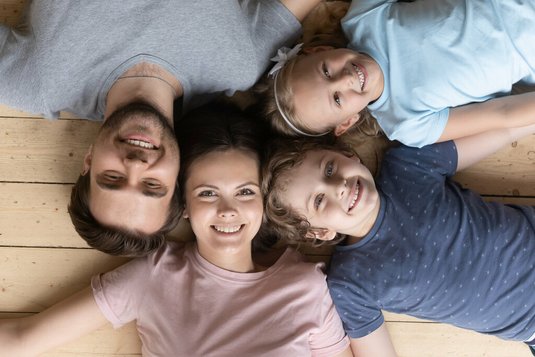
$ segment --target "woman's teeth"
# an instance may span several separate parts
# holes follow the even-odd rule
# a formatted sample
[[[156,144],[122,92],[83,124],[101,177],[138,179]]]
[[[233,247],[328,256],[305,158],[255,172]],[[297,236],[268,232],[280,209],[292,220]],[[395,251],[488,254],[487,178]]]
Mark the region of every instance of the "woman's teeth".
[[[139,140],[132,139],[128,139],[124,141],[130,145],[139,147],[147,149],[153,149],[157,148],[153,145],[147,142]]]
[[[223,233],[234,233],[240,230],[242,226],[243,225],[231,226],[215,226],[214,224],[213,228],[217,231]]]

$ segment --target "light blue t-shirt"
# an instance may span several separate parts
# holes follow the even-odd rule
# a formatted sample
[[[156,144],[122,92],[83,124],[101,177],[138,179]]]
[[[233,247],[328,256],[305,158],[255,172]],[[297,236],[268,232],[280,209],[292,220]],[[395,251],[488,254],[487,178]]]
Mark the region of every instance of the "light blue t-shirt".
[[[354,0],[341,25],[349,41],[351,49],[368,54],[377,61],[384,73],[385,83],[384,91],[379,99],[368,107],[388,137],[393,140],[398,140],[407,145],[420,147],[435,142],[441,135],[448,119],[449,108],[473,102],[478,102],[509,93],[513,84],[520,81],[531,84],[535,82],[535,2],[526,0],[417,0],[413,2],[401,2],[382,0]]]
[[[26,20],[27,26],[22,29],[10,29],[0,24],[0,103],[49,117],[57,117],[60,111],[68,111],[88,119],[102,119],[108,90],[122,73],[139,62],[155,63],[173,74],[180,82],[184,90],[183,101],[185,109],[223,92],[230,95],[237,90],[246,90],[258,80],[269,64],[269,58],[282,46],[294,41],[301,27],[298,21],[288,9],[277,0],[131,0],[127,1],[109,0],[94,0],[86,1],[64,0],[50,1],[37,0],[30,2]]]
[[[358,243],[347,246],[337,246],[332,258],[328,279],[330,291],[345,328],[352,338],[364,337],[385,322],[381,310],[411,315],[513,340],[527,341],[535,332],[535,207],[510,205],[494,202],[486,202],[474,192],[463,188],[448,178],[454,174],[457,164],[457,151],[452,141],[417,149],[403,146],[392,150],[385,156],[377,182],[381,203],[380,213],[371,231]]]

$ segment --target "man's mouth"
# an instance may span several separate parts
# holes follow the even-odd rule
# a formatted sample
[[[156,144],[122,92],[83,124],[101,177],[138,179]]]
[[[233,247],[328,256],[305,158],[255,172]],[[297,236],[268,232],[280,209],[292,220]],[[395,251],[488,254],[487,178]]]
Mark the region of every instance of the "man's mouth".
[[[218,232],[222,233],[229,234],[235,233],[241,230],[244,225],[235,225],[231,226],[225,225],[226,226],[218,225],[212,225],[211,227]]]
[[[352,64],[352,66],[356,73],[359,80],[360,87],[361,91],[365,88],[364,87],[366,81],[366,77],[365,70],[358,65],[354,64]]]
[[[123,140],[123,142],[128,144],[132,146],[138,147],[151,150],[158,149],[156,146],[148,142],[142,140],[130,139],[125,139],[127,140]]]
[[[359,200],[360,185],[358,180],[357,180],[354,187],[353,194],[349,202],[349,206],[348,211],[349,212],[356,206]]]

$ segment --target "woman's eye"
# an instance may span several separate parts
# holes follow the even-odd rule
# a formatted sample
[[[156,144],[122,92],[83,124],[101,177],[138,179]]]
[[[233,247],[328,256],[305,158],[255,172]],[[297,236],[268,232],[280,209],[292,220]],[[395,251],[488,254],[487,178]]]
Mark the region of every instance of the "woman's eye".
[[[328,162],[325,168],[325,176],[327,177],[331,177],[333,175],[334,171],[334,166],[332,162]]]
[[[246,196],[250,195],[254,195],[255,193],[254,191],[248,188],[244,188],[239,191],[239,195],[243,195]]]
[[[337,106],[341,106],[341,100],[338,93],[335,93],[333,96],[333,100],[334,100]]]
[[[211,197],[216,196],[216,193],[214,191],[208,190],[203,191],[199,192],[198,196],[201,197]]]
[[[107,174],[106,173],[105,178],[111,181],[117,181],[121,179],[121,176],[113,174]]]
[[[326,66],[325,67],[325,63],[322,67],[322,70],[324,74],[327,78],[331,78],[331,76]]]
[[[324,194],[320,194],[316,196],[314,200],[314,206],[316,210],[318,209],[322,202],[324,198]]]

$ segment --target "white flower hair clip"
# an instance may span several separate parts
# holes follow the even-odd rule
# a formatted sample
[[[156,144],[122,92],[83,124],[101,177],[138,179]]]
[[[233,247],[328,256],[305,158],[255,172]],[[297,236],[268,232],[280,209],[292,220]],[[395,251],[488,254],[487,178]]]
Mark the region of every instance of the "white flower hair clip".
[[[273,77],[283,68],[288,61],[297,56],[303,45],[303,43],[299,43],[292,48],[284,47],[277,50],[277,55],[271,58],[270,60],[276,63],[268,73],[268,76]]]

